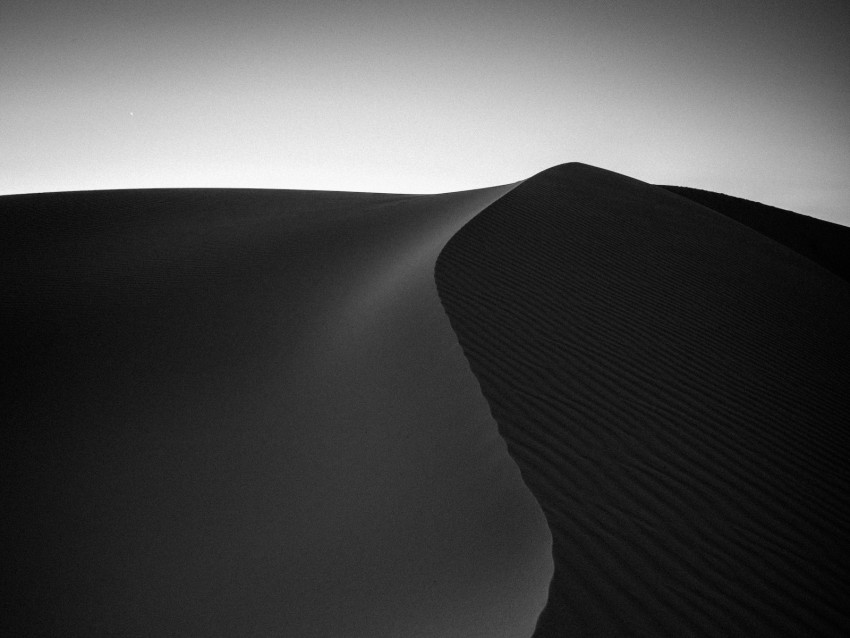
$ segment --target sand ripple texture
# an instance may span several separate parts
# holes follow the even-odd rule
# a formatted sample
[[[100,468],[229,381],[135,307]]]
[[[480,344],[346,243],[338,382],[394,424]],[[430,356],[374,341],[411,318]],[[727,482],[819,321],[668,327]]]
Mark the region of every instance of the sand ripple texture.
[[[544,511],[552,533],[555,573],[534,636],[841,636],[850,634],[847,539],[850,526],[848,453],[850,449],[850,285],[830,270],[739,222],[663,189],[583,164],[566,164],[531,177],[473,219],[451,239],[437,260],[436,278],[443,305],[513,457]]]

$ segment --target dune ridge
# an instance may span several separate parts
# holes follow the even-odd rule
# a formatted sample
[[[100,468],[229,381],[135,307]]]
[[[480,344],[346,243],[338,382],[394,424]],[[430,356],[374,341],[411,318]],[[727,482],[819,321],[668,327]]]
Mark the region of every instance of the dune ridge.
[[[796,251],[726,216],[653,185],[582,164],[566,164],[531,177],[478,215],[450,239],[436,261],[435,277],[442,304],[522,477],[542,506],[552,534],[555,572],[534,636],[757,636],[848,635],[850,619],[846,605],[850,568],[843,546],[848,536],[850,341],[850,288],[845,281]]]

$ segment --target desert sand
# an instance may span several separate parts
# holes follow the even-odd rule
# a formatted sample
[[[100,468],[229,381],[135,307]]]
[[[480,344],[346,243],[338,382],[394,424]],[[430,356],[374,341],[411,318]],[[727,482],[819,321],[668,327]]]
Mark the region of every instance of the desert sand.
[[[844,547],[850,529],[848,451],[850,415],[850,288],[845,280],[810,259],[738,221],[655,186],[586,165],[569,163],[533,176],[476,217],[450,240],[437,261],[436,280],[448,315],[524,479],[543,507],[553,536],[554,578],[534,636],[847,636],[848,557]],[[784,216],[778,234],[791,239],[795,222],[807,233],[819,224]]]
[[[8,507],[4,512],[4,546],[5,611],[6,635],[79,636],[289,636],[293,637],[528,636],[544,603],[552,568],[550,535],[539,507],[509,457],[440,304],[433,277],[434,260],[445,242],[463,223],[505,192],[511,186],[436,196],[229,190],[115,191],[1,197],[6,370],[11,372],[4,452]]]
[[[663,186],[668,190],[707,207],[751,228],[761,234],[790,248],[850,282],[850,228],[837,224],[763,204],[728,195],[687,187]]]
[[[440,195],[209,189],[71,192],[0,197],[4,345],[7,361],[4,438],[4,632],[46,636],[270,636],[327,637],[796,636],[848,634],[848,448],[850,349],[847,229],[733,197],[686,188],[655,186],[583,164],[566,164],[511,185]]]

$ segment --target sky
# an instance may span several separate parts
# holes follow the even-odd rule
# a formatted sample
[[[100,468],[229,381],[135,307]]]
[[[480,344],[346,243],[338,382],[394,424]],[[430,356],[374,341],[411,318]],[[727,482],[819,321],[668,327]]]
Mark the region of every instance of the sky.
[[[414,193],[448,192],[515,182],[559,163],[580,161],[653,183],[689,186],[733,194],[850,226],[850,4],[840,1],[542,1],[413,1],[123,0],[0,0],[0,194],[73,190],[163,187],[245,187]]]

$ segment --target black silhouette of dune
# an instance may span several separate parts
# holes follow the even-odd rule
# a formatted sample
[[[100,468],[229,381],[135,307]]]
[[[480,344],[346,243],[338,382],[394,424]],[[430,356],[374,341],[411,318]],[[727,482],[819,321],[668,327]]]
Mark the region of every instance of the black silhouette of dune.
[[[760,203],[718,193],[693,188],[674,186],[662,186],[668,190],[721,213],[796,251],[850,282],[850,228]]]
[[[544,603],[551,573],[550,536],[543,516],[505,448],[439,302],[433,278],[434,259],[446,241],[466,221],[511,187],[507,186],[445,195],[419,196],[248,190],[151,190],[44,194],[0,197],[0,253],[3,257],[4,401],[3,628],[6,636],[291,636],[295,637],[528,636]]]
[[[844,548],[850,529],[848,447],[850,418],[850,289],[846,281],[812,261],[798,242],[823,245],[822,224],[779,215],[775,221],[751,206],[727,206],[731,199],[687,195],[716,206],[724,215],[655,186],[586,165],[568,163],[533,176],[486,209],[452,237],[438,258],[435,278],[444,307],[510,451],[544,511],[552,533],[555,573],[534,636],[841,636],[850,634],[848,587],[850,560]]]

